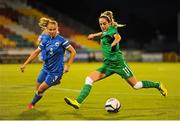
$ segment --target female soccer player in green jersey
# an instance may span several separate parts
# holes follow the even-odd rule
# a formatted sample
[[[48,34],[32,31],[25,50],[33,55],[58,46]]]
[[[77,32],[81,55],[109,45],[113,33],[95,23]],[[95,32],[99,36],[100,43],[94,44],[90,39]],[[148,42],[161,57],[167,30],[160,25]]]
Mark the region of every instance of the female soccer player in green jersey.
[[[85,82],[85,84],[81,91],[79,95],[76,99],[71,99],[67,97],[64,98],[65,102],[69,105],[77,109],[81,106],[80,105],[85,99],[89,94],[92,86],[94,82],[98,81],[107,77],[115,73],[119,75],[127,81],[134,89],[149,88],[154,88],[158,89],[163,96],[167,96],[167,91],[163,84],[159,82],[154,82],[146,80],[138,81],[133,74],[131,70],[127,64],[121,51],[118,43],[120,42],[121,38],[117,30],[117,28],[123,26],[114,21],[113,14],[111,11],[105,11],[100,15],[99,20],[99,24],[102,31],[102,32],[88,35],[88,39],[92,39],[95,37],[100,36],[102,52],[103,54],[103,65],[99,68],[91,73],[90,75],[86,77]]]

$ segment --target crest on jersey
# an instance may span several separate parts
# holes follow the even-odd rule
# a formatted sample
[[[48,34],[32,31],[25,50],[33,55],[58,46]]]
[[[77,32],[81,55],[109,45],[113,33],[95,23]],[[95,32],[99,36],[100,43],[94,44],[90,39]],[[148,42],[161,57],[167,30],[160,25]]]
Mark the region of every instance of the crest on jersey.
[[[55,45],[56,46],[58,47],[60,44],[59,42],[56,42]]]

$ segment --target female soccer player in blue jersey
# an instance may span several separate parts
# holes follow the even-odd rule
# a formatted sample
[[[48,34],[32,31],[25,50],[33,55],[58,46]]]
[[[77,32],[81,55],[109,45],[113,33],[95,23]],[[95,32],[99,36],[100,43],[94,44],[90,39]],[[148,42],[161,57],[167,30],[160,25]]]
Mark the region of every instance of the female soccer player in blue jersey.
[[[69,105],[77,109],[81,106],[80,105],[86,98],[89,94],[92,86],[93,84],[94,83],[107,77],[110,76],[115,73],[119,75],[123,78],[135,89],[150,88],[154,88],[158,89],[163,96],[167,96],[167,91],[163,84],[159,82],[155,82],[147,80],[138,81],[135,77],[133,73],[125,60],[118,43],[120,42],[121,38],[117,30],[117,28],[123,26],[114,21],[113,14],[111,11],[105,11],[100,15],[99,20],[99,24],[102,31],[102,32],[91,34],[87,38],[91,39],[97,36],[101,36],[101,45],[103,56],[103,65],[99,68],[91,73],[90,75],[86,77],[85,82],[85,84],[82,89],[80,93],[76,98],[77,99],[71,99],[67,97],[64,98],[65,102]]]
[[[75,49],[70,45],[70,43],[61,36],[59,34],[58,27],[58,23],[55,21],[48,18],[44,18],[44,17],[40,19],[39,24],[39,25],[43,31],[39,38],[40,43],[37,49],[34,50],[22,66],[20,67],[22,72],[24,72],[26,65],[32,61],[41,53],[41,58],[44,62],[43,67],[39,76],[36,83],[36,87],[37,91],[34,96],[31,103],[28,106],[29,109],[33,109],[35,105],[42,97],[44,92],[50,87],[56,85],[60,83],[60,80],[63,74],[63,73],[68,72],[71,64],[72,64],[75,57],[76,53]],[[70,56],[66,65],[64,67],[64,57],[65,49],[66,49],[70,52]]]

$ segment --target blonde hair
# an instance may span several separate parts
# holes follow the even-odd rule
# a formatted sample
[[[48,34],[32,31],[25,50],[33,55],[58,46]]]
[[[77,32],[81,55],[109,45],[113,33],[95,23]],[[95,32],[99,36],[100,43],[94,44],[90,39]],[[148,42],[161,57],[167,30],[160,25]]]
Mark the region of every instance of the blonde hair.
[[[40,18],[40,19],[38,24],[42,30],[45,30],[49,23],[51,23],[57,26],[58,26],[58,25],[57,21],[44,17]]]
[[[111,22],[112,24],[112,26],[117,27],[122,27],[126,26],[122,24],[118,24],[114,19],[113,12],[111,11],[106,11],[102,13],[101,14],[99,18],[105,18],[109,21],[107,22]]]

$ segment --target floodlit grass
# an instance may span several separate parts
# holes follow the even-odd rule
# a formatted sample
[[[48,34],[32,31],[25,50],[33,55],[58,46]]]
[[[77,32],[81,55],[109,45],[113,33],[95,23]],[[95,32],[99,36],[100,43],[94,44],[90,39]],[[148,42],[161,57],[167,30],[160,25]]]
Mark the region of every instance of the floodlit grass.
[[[34,95],[35,91],[35,83],[40,70],[42,66],[41,64],[29,64],[26,69],[24,73],[21,73],[19,67],[21,66],[18,64],[4,64],[0,65],[0,120],[62,120],[66,119],[71,120],[136,120],[178,120],[180,119],[180,63],[128,63],[136,76],[137,80],[146,80],[159,81],[163,82],[166,86],[168,90],[168,95],[165,99],[156,89],[149,89],[135,90],[130,87],[122,78],[115,74],[109,77],[94,84],[90,94],[82,105],[80,109],[76,110],[69,106],[65,104],[63,98],[66,96],[74,98],[79,94],[80,90],[84,84],[84,80],[89,73],[97,68],[101,66],[101,63],[74,63],[71,67],[70,72],[64,75],[61,81],[60,85],[52,87],[44,93],[44,97],[38,102],[35,109],[31,110],[27,109],[27,105],[32,99]],[[122,107],[119,113],[111,114],[105,111],[104,105],[106,101],[109,97],[114,97],[118,99],[121,103]]]

